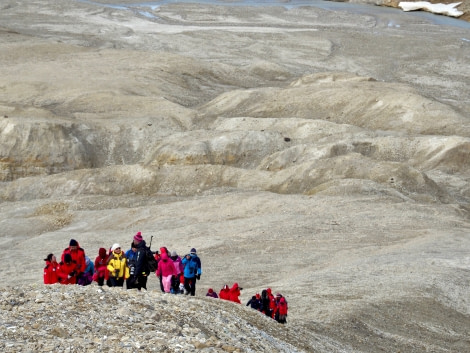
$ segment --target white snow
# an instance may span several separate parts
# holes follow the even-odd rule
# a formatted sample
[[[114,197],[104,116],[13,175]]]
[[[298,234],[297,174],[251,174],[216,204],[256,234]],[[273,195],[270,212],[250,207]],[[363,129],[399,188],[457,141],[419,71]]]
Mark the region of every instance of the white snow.
[[[416,2],[401,2],[397,5],[405,11],[424,10],[432,13],[441,14],[453,17],[460,17],[464,13],[455,8],[461,4],[461,2],[448,4],[443,4],[441,3],[437,4],[433,4],[429,2],[425,1],[420,1]]]

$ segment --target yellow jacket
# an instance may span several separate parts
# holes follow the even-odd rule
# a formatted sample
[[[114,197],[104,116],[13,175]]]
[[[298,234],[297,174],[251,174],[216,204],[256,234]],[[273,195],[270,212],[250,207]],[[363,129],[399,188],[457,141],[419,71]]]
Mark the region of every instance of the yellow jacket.
[[[122,251],[118,254],[113,251],[112,255],[109,257],[108,261],[107,268],[111,277],[122,278],[126,279],[129,278],[129,269],[127,265],[127,261],[125,256],[123,252]]]

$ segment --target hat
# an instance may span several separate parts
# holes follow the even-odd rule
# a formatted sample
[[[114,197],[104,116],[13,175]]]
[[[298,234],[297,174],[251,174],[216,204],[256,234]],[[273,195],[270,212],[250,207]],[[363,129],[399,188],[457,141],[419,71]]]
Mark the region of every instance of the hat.
[[[211,288],[209,288],[208,291],[209,293],[213,293],[213,289]]]
[[[116,243],[112,245],[111,250],[112,251],[116,250],[117,248],[121,248],[120,247],[119,243]]]
[[[51,253],[49,254],[48,254],[46,258],[45,257],[44,261],[51,261],[53,256],[55,256]]]
[[[68,253],[67,252],[64,256],[64,262],[67,263],[72,262],[72,256]]]
[[[78,246],[78,242],[74,239],[71,239],[69,243],[69,246]]]
[[[193,247],[190,251],[190,253],[192,253],[196,254],[196,249],[194,248]]]
[[[172,257],[177,256],[177,253],[174,249],[171,253],[171,255]]]
[[[141,242],[143,239],[141,232],[140,231],[136,233],[133,239],[135,240],[133,241]]]
[[[276,293],[276,297],[282,297],[282,295],[280,293]]]
[[[98,253],[101,258],[104,258],[106,255],[106,249],[104,248],[100,248],[99,251],[99,253]]]

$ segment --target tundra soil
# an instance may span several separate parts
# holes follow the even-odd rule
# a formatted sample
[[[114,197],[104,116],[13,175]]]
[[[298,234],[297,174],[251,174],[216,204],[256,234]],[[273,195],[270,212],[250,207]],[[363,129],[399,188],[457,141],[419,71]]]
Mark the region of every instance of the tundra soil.
[[[67,314],[67,304],[54,315],[54,309],[87,295],[94,310],[78,309],[84,321],[113,320],[112,308],[159,302],[158,314],[179,327],[173,312],[199,312],[206,320],[198,326],[198,343],[165,345],[167,352],[198,350],[222,351],[401,352],[470,352],[470,27],[433,24],[432,19],[389,8],[371,7],[370,14],[343,10],[332,11],[316,7],[248,6],[178,4],[124,7],[129,2],[111,1],[118,6],[73,1],[3,0],[0,8],[0,242],[2,296],[1,317],[2,351],[70,351],[69,334],[84,339],[86,330],[77,326],[38,336],[39,329],[55,323],[31,323],[40,317]],[[138,230],[154,250],[164,246],[183,255],[195,246],[204,266],[195,300],[182,296],[165,299],[153,274],[149,280],[149,292],[121,294],[105,288],[106,295],[96,295],[97,285],[82,289],[54,286],[42,287],[43,258],[51,252],[59,256],[72,237],[78,241],[93,261],[99,249],[119,242],[126,250]],[[242,286],[241,304],[268,286],[286,297],[290,306],[287,326],[259,317],[242,306],[199,299],[210,289],[237,282]],[[133,329],[124,325],[115,342],[94,345],[92,340],[110,336],[98,331],[76,346],[88,351],[143,348],[138,343],[124,343]],[[222,310],[234,322],[242,320],[238,327],[212,315]],[[189,331],[169,331],[166,338],[185,338]],[[11,332],[27,325],[21,340]],[[141,311],[145,321],[160,320]],[[277,337],[286,344],[276,344],[269,336]],[[21,315],[21,304],[31,314]],[[102,316],[94,314],[102,307]]]

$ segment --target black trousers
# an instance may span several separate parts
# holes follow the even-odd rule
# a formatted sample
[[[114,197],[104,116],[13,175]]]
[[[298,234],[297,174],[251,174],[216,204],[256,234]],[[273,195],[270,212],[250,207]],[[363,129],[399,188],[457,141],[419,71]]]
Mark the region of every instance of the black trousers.
[[[191,278],[184,277],[184,285],[186,292],[192,296],[195,296],[196,286],[196,279],[195,277]]]
[[[124,282],[124,278],[122,278],[110,277],[110,281],[111,287],[123,287]]]

